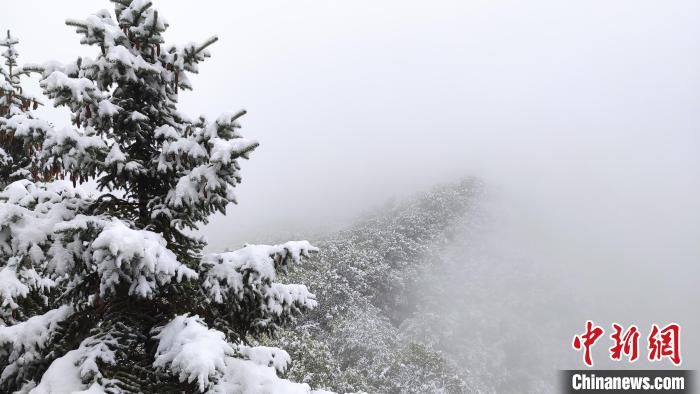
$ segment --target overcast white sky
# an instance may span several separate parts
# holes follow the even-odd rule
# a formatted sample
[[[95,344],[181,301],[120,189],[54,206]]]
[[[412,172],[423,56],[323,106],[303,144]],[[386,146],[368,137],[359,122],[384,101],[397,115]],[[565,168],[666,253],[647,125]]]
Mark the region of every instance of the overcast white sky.
[[[308,225],[337,223],[390,198],[468,174],[477,174],[551,213],[552,220],[595,230],[620,241],[642,225],[649,230],[634,232],[632,245],[642,241],[666,242],[662,248],[692,257],[698,233],[700,115],[700,2],[694,1],[420,1],[212,1],[183,2],[156,0],[155,4],[170,23],[168,43],[196,42],[216,33],[220,39],[198,77],[193,78],[195,90],[182,96],[182,109],[189,114],[211,116],[244,108],[250,112],[243,120],[243,135],[260,140],[262,146],[244,166],[244,181],[238,193],[240,203],[205,229],[214,249],[296,233],[304,236]],[[95,54],[79,45],[77,35],[62,22],[67,18],[80,18],[112,4],[103,0],[40,1],[27,0],[2,6],[0,29],[10,28],[21,39],[20,52],[24,62],[71,61],[78,55]],[[66,121],[56,113],[49,114],[57,122]]]

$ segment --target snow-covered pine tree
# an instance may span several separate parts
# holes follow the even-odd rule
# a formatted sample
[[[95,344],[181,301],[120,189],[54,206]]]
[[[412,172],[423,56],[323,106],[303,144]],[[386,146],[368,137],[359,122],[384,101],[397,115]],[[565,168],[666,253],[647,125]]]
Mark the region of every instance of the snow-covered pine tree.
[[[30,111],[37,108],[39,104],[38,100],[24,92],[22,88],[20,78],[28,73],[18,65],[18,52],[16,48],[18,40],[7,31],[6,38],[0,39],[1,55],[3,60],[0,66],[0,190],[13,181],[28,178],[32,176],[37,177],[39,168],[36,161],[36,151],[39,147],[49,125],[44,121],[33,118]]]
[[[81,43],[98,48],[95,58],[82,57],[69,64],[51,63],[31,68],[42,73],[41,87],[54,104],[71,110],[73,126],[49,131],[43,143],[40,157],[45,169],[55,169],[74,182],[35,183],[25,180],[12,183],[0,195],[0,260],[30,263],[34,276],[23,276],[12,270],[3,280],[2,296],[14,305],[29,293],[31,281],[59,296],[46,298],[47,312],[0,327],[0,391],[24,393],[235,393],[266,392],[309,393],[310,388],[276,376],[289,363],[289,355],[282,349],[254,346],[256,338],[270,333],[302,311],[315,307],[315,297],[302,285],[278,283],[277,277],[288,265],[317,250],[304,240],[276,245],[248,245],[234,252],[202,254],[204,242],[188,233],[234,200],[233,188],[241,181],[238,159],[248,157],[258,144],[239,135],[237,121],[245,112],[223,115],[213,122],[187,118],[177,110],[178,90],[191,88],[186,74],[197,72],[197,65],[209,56],[207,49],[217,38],[198,44],[166,47],[162,36],[168,25],[147,0],[113,0],[116,19],[106,10],[83,19],[66,22],[82,35]],[[94,179],[100,192],[93,197],[74,185]]]

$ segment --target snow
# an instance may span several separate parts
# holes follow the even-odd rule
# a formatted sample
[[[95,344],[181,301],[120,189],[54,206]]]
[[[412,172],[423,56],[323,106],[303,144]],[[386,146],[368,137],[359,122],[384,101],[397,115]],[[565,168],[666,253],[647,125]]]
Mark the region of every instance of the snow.
[[[13,131],[15,137],[34,138],[44,134],[52,128],[49,123],[43,120],[30,118],[30,117],[24,114],[19,114],[13,116],[8,119],[0,118],[0,124]]]
[[[156,138],[175,139],[179,138],[179,133],[172,126],[168,125],[161,125],[154,130],[154,135]]]
[[[291,241],[286,243],[277,245],[249,245],[232,252],[206,254],[202,259],[200,264],[205,273],[204,287],[212,301],[216,303],[222,303],[243,298],[245,287],[253,287],[262,293],[264,297],[268,299],[267,304],[262,307],[278,316],[296,303],[308,308],[312,308],[316,306],[315,296],[302,285],[287,285],[272,283],[276,278],[276,270],[290,259],[295,262],[299,262],[302,257],[307,257],[318,250],[307,241]],[[243,283],[244,275],[247,275],[247,283]]]
[[[210,142],[211,147],[210,160],[213,162],[219,162],[222,164],[227,165],[231,163],[232,159],[245,154],[258,146],[258,142],[242,138],[227,140],[216,138]]]
[[[53,145],[66,145],[74,147],[75,151],[78,153],[83,152],[89,148],[105,148],[106,145],[103,139],[94,135],[88,135],[70,127],[64,127],[66,128],[56,129],[47,136],[46,145],[50,147]]]
[[[75,365],[79,360],[81,355],[78,350],[72,350],[63,356],[53,361],[42,377],[40,384],[29,392],[29,394],[72,394],[84,390],[85,386],[82,382],[80,374]]]
[[[72,394],[107,394],[103,387],[97,383],[93,383],[88,389],[81,391],[76,392]]]
[[[175,254],[166,247],[166,242],[161,235],[150,231],[132,229],[122,222],[117,220],[113,220],[107,224],[91,246],[93,250],[92,257],[96,265],[101,278],[100,289],[100,294],[104,295],[110,291],[125,277],[130,281],[130,294],[146,298],[151,297],[158,287],[170,283],[173,278],[179,282],[183,279],[197,279],[198,273],[177,261]]]
[[[82,380],[90,377],[94,380],[101,375],[97,365],[98,360],[103,363],[112,364],[116,363],[115,355],[106,342],[90,337],[83,341],[78,349],[72,350],[53,361],[42,377],[40,383],[28,394],[101,394],[106,393],[103,387],[96,382],[85,382]]]
[[[18,306],[16,302],[18,298],[22,298],[27,296],[31,290],[38,289],[42,291],[54,287],[55,282],[49,278],[45,278],[38,274],[34,268],[29,268],[23,267],[18,269],[18,262],[19,258],[13,256],[8,260],[7,265],[0,269],[0,294],[2,303],[1,308],[8,307],[15,310]],[[36,262],[38,257],[34,257]]]
[[[44,348],[52,335],[58,328],[58,324],[70,316],[73,312],[73,308],[69,306],[64,306],[50,311],[42,315],[34,316],[23,322],[18,323],[11,326],[0,326],[0,354],[6,354],[8,364],[1,373],[0,380],[4,380],[21,370],[24,365],[28,365],[33,361],[40,361],[40,353],[37,352]]]
[[[132,121],[139,122],[144,122],[149,120],[149,118],[145,115],[137,111],[132,111],[129,117]]]
[[[215,167],[207,164],[195,167],[190,172],[179,179],[174,189],[168,192],[166,201],[169,206],[177,209],[186,206],[190,206],[201,200],[205,199],[205,195],[207,191],[213,191],[220,188],[224,185],[223,179],[218,174]]]
[[[207,157],[207,152],[202,145],[190,138],[178,138],[173,140],[165,141],[163,144],[162,154],[167,155],[171,154],[176,155],[185,155],[195,159]],[[155,135],[170,136],[171,138],[174,129],[159,129],[157,130],[161,130],[165,133]]]
[[[284,314],[291,310],[293,306],[298,305],[305,309],[313,309],[318,305],[314,294],[309,291],[306,285],[298,284],[290,284],[272,283],[270,287],[265,293],[267,300],[265,310],[275,315],[279,316]]]
[[[225,359],[227,355],[232,355],[234,350],[226,341],[223,333],[209,328],[198,316],[181,315],[176,317],[163,327],[157,330],[158,334],[154,338],[159,340],[154,364],[156,368],[168,368],[179,376],[180,381],[192,382],[196,380],[200,391],[204,391],[210,384],[210,377],[220,375],[225,369]]]
[[[91,102],[92,100],[89,93],[96,90],[92,81],[86,78],[72,78],[60,71],[54,71],[40,82],[42,87],[48,90],[53,90],[62,91],[66,90],[71,92],[73,100],[77,102]]]
[[[105,165],[111,165],[115,163],[124,163],[127,159],[124,153],[120,150],[119,145],[115,143],[112,146],[108,155],[106,156],[105,161]]]
[[[46,276],[44,270],[55,259],[51,252],[60,250],[53,246],[55,239],[55,227],[65,221],[73,218],[78,208],[85,201],[83,192],[78,188],[73,188],[65,182],[60,181],[43,184],[34,184],[26,180],[20,180],[9,185],[0,194],[0,258],[5,261],[1,271],[3,301],[12,307],[14,297],[26,296],[26,290],[43,289],[54,287],[55,283],[50,277]],[[45,250],[49,250],[49,256],[46,255]]]
[[[25,297],[29,292],[29,288],[18,279],[15,268],[11,267],[4,267],[0,272],[0,294],[2,297],[2,307],[8,306],[13,309],[17,308],[16,299],[20,297]]]
[[[145,61],[141,56],[132,54],[130,50],[123,46],[111,46],[107,52],[106,59],[113,62],[117,62],[130,68],[150,70],[159,72],[160,69]]]
[[[35,216],[33,212],[27,209],[13,205],[8,206],[0,203],[0,218],[4,224],[5,230],[0,235],[0,248],[6,251],[13,251],[22,252],[28,254],[35,245],[45,243],[48,239],[54,219],[58,219],[52,215],[42,216]],[[40,260],[35,263],[40,263]]]
[[[273,368],[280,373],[284,373],[291,362],[291,358],[287,352],[281,349],[275,347],[259,346],[252,347],[241,345],[237,347],[237,352],[254,363],[260,365]]]
[[[122,9],[119,18],[122,23],[128,23],[130,31],[141,34],[147,34],[154,25],[155,14],[152,9],[148,8],[145,12],[141,12],[142,9],[147,6],[149,2],[146,0],[132,0],[128,6]],[[165,19],[158,15],[158,18],[155,22],[156,31],[162,31],[167,27],[167,23]],[[140,20],[136,20],[137,16],[140,16]],[[146,30],[145,26],[147,26],[150,30]]]
[[[95,135],[94,129],[88,127],[83,130],[79,130],[69,127],[57,128],[48,133],[44,142],[43,152],[44,156],[53,160],[60,159],[65,169],[71,169],[76,170],[82,168],[85,164],[94,162],[94,152],[104,152],[106,155],[108,147],[105,141],[99,136]]]
[[[250,361],[236,358],[226,358],[226,368],[222,377],[214,386],[211,392],[218,394],[243,393],[250,394],[269,394],[274,393],[297,394],[310,394],[312,389],[306,384],[295,383],[288,380],[279,378],[276,374],[274,368],[260,365]]]
[[[260,346],[254,347],[239,345],[234,347],[227,343],[223,333],[210,328],[197,316],[179,315],[163,327],[155,330],[155,339],[159,340],[154,366],[158,368],[167,368],[179,376],[180,381],[197,382],[200,391],[215,393],[235,393],[266,394],[270,393],[311,394],[309,385],[295,383],[278,377],[276,372],[284,372],[291,360],[286,351],[277,348]],[[233,357],[237,353],[241,358]],[[323,393],[323,391],[315,391],[314,393]]]
[[[34,316],[23,322],[18,323],[11,326],[0,326],[0,344],[4,345],[11,344],[15,349],[26,348],[43,347],[51,334],[57,329],[58,323],[64,320],[73,313],[72,307],[66,305],[40,315]]]
[[[119,41],[123,41],[125,38],[123,33],[111,17],[111,13],[107,10],[103,9],[94,14],[89,16],[84,20],[78,20],[70,19],[66,21],[66,24],[78,27],[77,31],[86,35],[86,38],[82,41],[85,43],[89,42],[94,43],[98,42],[103,44],[107,47],[112,47]]]
[[[118,106],[113,104],[110,100],[104,99],[99,102],[98,107],[98,115],[102,117],[110,117],[115,115],[119,113],[122,109],[122,108]]]

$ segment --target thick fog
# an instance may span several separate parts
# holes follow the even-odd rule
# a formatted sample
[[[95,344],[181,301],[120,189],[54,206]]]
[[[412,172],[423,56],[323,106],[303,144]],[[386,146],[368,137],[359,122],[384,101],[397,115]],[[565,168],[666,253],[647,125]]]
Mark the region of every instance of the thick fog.
[[[554,282],[578,298],[558,338],[566,351],[571,337],[584,329],[585,319],[639,325],[644,334],[649,324],[676,321],[684,325],[684,365],[698,368],[700,291],[696,283],[700,275],[700,5],[694,1],[432,1],[303,1],[227,2],[204,0],[193,2],[155,1],[171,25],[167,38],[172,44],[199,41],[215,34],[220,38],[200,75],[192,78],[195,90],[181,95],[183,112],[216,117],[220,112],[247,109],[241,133],[262,143],[244,167],[238,203],[203,229],[212,250],[238,246],[244,242],[274,241],[287,236],[310,238],[322,231],[339,227],[360,213],[393,198],[424,190],[435,184],[474,174],[487,184],[495,197],[490,209],[500,213],[502,242],[495,250],[523,252],[544,285]],[[78,18],[111,5],[106,1],[56,2],[29,0],[4,7],[0,25],[19,37],[23,62],[68,61],[85,52],[73,30],[62,23],[67,18]],[[64,113],[43,109],[56,123],[66,122]],[[581,355],[571,352],[573,367]]]

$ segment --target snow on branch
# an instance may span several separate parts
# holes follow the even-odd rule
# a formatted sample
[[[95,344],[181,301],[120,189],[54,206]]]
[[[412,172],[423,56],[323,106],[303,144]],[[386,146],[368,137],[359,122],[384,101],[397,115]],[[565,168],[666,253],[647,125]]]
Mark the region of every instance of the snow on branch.
[[[261,294],[263,298],[261,307],[268,313],[278,316],[290,312],[293,308],[310,309],[316,306],[315,296],[303,285],[286,285],[272,282],[276,279],[276,272],[283,269],[289,261],[299,262],[302,257],[306,257],[319,250],[306,241],[291,241],[286,243],[277,245],[248,245],[238,250],[232,252],[209,254],[203,256],[200,266],[204,272],[203,286],[212,302],[219,303],[234,301],[242,301],[248,293]]]
[[[225,359],[227,355],[232,355],[235,351],[226,341],[223,333],[213,329],[209,329],[204,322],[197,316],[179,315],[164,326],[156,329],[154,338],[159,341],[153,366],[159,368],[168,368],[179,376],[180,381],[194,382],[196,380],[200,391],[203,391],[211,385],[210,379],[221,375],[225,369]]]
[[[90,164],[94,164],[95,156],[106,156],[109,149],[103,139],[93,133],[80,130],[70,127],[65,127],[60,129],[55,129],[52,133],[48,134],[44,143],[42,155],[47,159],[47,163],[53,164],[58,162],[59,157],[64,170],[68,169],[76,171]]]
[[[154,330],[155,337],[159,342],[153,367],[167,369],[178,375],[180,382],[196,382],[200,391],[212,393],[291,393],[308,394],[312,393],[308,385],[295,383],[277,377],[277,372],[283,372],[290,362],[290,356],[283,350],[271,347],[250,347],[243,345],[233,346],[226,342],[224,334],[208,327],[198,316],[178,315],[164,326]]]
[[[4,302],[12,306],[15,297],[25,297],[30,290],[52,288],[54,284],[47,272],[49,266],[60,261],[60,265],[64,265],[66,256],[52,254],[55,238],[55,227],[64,221],[72,219],[81,208],[85,206],[87,200],[82,190],[74,188],[65,182],[60,181],[43,184],[35,184],[25,180],[21,180],[11,184],[0,193],[0,259],[2,268],[1,279]]]
[[[35,119],[24,114],[17,114],[9,118],[0,118],[0,127],[12,131],[14,137],[17,138],[30,139],[42,137],[51,129],[51,125],[46,121],[39,119]]]
[[[0,298],[2,308],[8,307],[15,310],[18,306],[16,300],[25,297],[33,290],[39,290],[43,291],[51,288],[55,286],[55,282],[49,278],[43,277],[33,268],[18,267],[17,257],[11,257],[8,262],[7,266],[0,268]]]
[[[114,290],[115,286],[125,278],[130,284],[129,293],[135,295],[146,298],[151,297],[158,287],[170,283],[174,277],[178,282],[184,279],[196,279],[199,274],[178,261],[176,255],[166,247],[166,242],[161,235],[150,231],[131,229],[121,221],[113,220],[107,224],[92,244],[93,251],[92,255],[101,278],[100,291],[101,295]]]
[[[97,381],[110,381],[106,379],[100,379],[102,375],[98,367],[98,362],[115,365],[116,361],[115,352],[111,349],[115,344],[114,340],[90,337],[82,341],[78,349],[72,350],[61,357],[53,361],[43,375],[39,384],[28,393],[31,394],[81,393],[90,394],[106,394],[105,388]]]
[[[26,297],[29,292],[29,287],[18,278],[16,270],[14,267],[5,267],[0,270],[0,295],[2,298],[2,308],[9,306],[12,310],[17,308],[16,299],[22,297]]]
[[[98,99],[102,99],[101,95],[94,85],[93,81],[86,78],[72,78],[60,71],[53,71],[41,81],[41,86],[46,90],[48,94],[56,94],[53,92],[70,92],[70,95],[74,101],[80,103],[98,101]]]
[[[263,346],[256,346],[252,347],[243,345],[239,345],[236,350],[240,355],[256,364],[273,368],[280,373],[284,373],[291,362],[291,358],[287,352],[280,348]]]
[[[213,393],[219,394],[236,393],[274,393],[297,394],[315,394],[307,384],[295,383],[277,376],[274,368],[259,364],[250,360],[228,357],[226,360],[226,368],[223,375],[210,391]]]
[[[73,308],[68,305],[49,311],[42,315],[34,316],[23,322],[10,326],[0,326],[0,359],[4,359],[7,364],[0,377],[0,381],[5,381],[8,377],[17,375],[25,367],[42,360],[40,351],[45,348],[52,335],[58,328],[60,323],[73,314]]]
[[[265,293],[266,302],[263,308],[264,312],[277,316],[282,316],[287,315],[293,312],[298,312],[315,308],[318,304],[314,294],[309,291],[306,285],[298,284],[290,284],[272,283]]]

